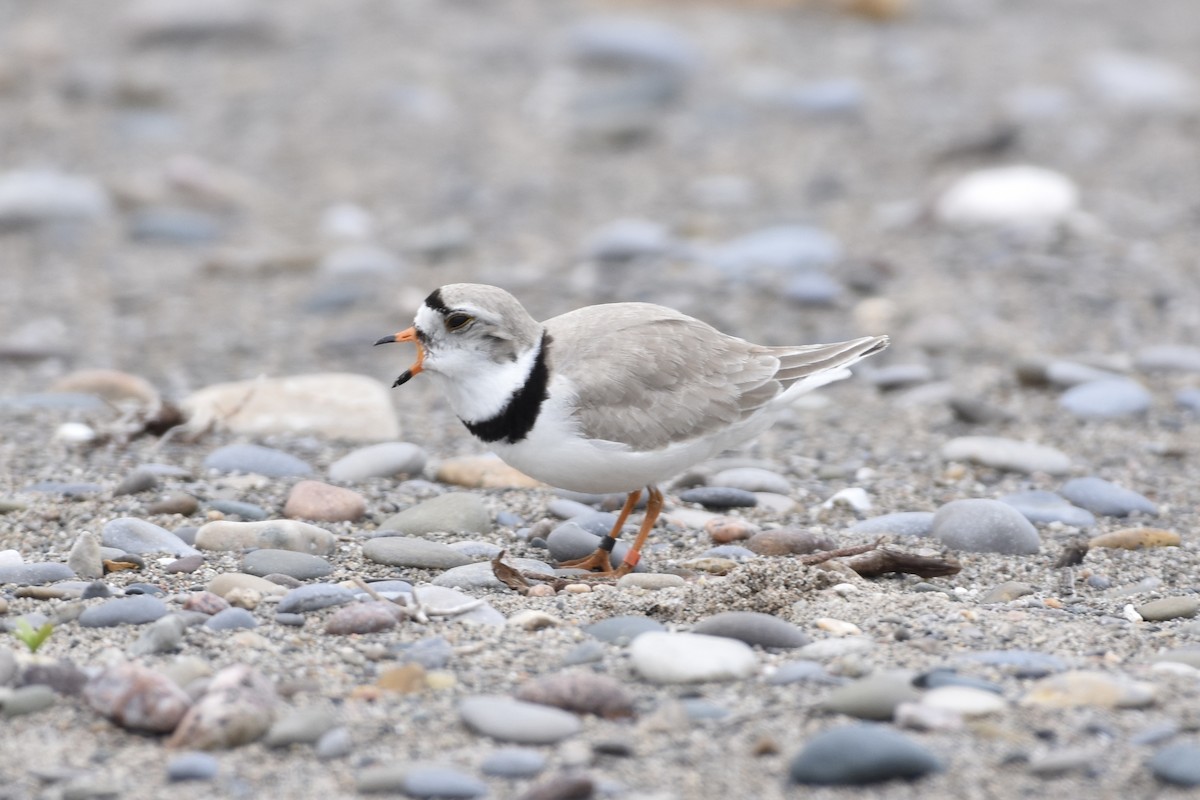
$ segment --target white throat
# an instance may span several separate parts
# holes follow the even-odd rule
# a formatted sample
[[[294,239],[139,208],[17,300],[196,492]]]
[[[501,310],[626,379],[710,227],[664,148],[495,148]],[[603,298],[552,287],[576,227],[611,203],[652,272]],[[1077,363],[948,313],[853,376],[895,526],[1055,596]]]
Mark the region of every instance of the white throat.
[[[492,419],[504,411],[512,396],[526,384],[535,364],[541,345],[540,341],[537,345],[523,352],[513,361],[497,362],[481,351],[469,348],[457,348],[438,353],[436,364],[426,372],[438,385],[456,415],[466,423],[476,423]]]

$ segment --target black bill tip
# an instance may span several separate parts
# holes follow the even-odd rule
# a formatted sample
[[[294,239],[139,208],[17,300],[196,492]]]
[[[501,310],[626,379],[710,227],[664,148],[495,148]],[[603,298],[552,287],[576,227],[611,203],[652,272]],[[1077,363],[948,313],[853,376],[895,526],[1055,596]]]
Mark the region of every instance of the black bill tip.
[[[406,383],[414,376],[412,370],[407,370],[399,376],[392,385],[392,389],[398,387]],[[376,342],[378,344],[384,342]]]
[[[397,341],[395,334],[391,334],[383,337],[374,342],[373,346],[377,346],[382,344],[393,343]]]

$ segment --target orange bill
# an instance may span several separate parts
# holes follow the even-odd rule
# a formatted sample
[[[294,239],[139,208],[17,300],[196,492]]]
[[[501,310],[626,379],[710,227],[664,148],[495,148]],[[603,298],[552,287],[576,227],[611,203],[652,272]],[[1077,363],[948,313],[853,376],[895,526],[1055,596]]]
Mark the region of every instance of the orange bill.
[[[377,345],[395,342],[413,342],[417,349],[417,360],[411,367],[399,376],[393,384],[393,388],[401,386],[423,370],[424,350],[418,338],[415,327],[411,327],[403,331],[381,338],[373,344]]]

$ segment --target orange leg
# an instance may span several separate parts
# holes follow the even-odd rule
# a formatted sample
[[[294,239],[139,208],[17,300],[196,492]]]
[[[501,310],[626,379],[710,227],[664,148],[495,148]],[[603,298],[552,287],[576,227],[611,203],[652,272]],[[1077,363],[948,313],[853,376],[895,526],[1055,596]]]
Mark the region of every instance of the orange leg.
[[[641,489],[629,492],[622,510],[609,534],[603,538],[596,551],[586,557],[560,563],[560,567],[585,569],[597,571],[603,573],[609,573],[613,571],[610,558],[613,549],[624,525],[634,509],[641,494]],[[652,489],[652,498],[657,489]]]
[[[622,576],[634,570],[640,560],[642,550],[663,507],[664,499],[662,492],[654,485],[648,487],[649,494],[646,512],[641,526],[634,542],[623,561],[614,572],[618,576]]]

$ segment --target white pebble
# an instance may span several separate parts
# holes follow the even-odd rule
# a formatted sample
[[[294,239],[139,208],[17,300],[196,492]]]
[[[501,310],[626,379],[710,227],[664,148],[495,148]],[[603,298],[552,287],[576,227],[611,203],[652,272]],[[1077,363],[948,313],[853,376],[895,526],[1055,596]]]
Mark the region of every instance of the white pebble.
[[[68,422],[60,425],[55,432],[55,439],[72,444],[80,444],[93,441],[96,437],[96,431],[86,424],[75,422]]]
[[[832,588],[834,592],[842,596],[847,596],[860,592],[859,588],[849,583],[840,583],[833,586]]]
[[[1143,617],[1138,613],[1133,604],[1126,604],[1123,609],[1123,616],[1130,621],[1135,623],[1144,621]]]
[[[846,506],[856,511],[865,513],[871,509],[872,503],[866,491],[859,487],[851,487],[839,491],[822,504],[822,508],[828,509],[838,505]]]
[[[822,617],[814,621],[817,627],[836,636],[843,636],[858,635],[863,632],[858,626],[850,622],[834,618]]]

